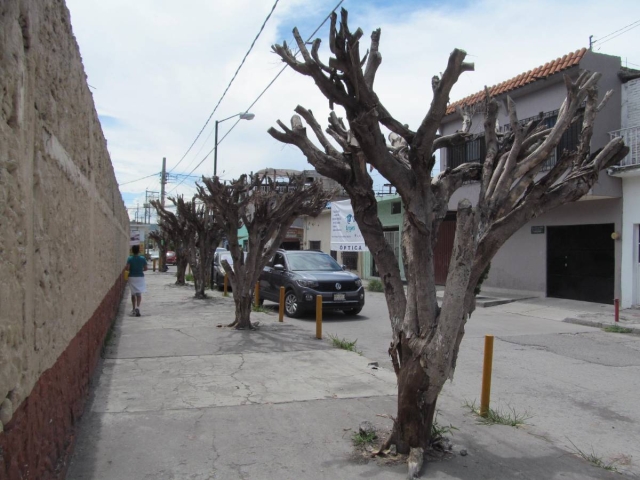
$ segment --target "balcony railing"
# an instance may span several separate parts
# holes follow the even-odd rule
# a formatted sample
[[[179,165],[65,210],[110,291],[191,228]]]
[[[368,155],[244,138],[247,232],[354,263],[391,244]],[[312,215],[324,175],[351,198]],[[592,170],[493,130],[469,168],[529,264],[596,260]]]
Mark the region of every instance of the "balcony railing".
[[[628,166],[640,164],[640,126],[633,127],[614,131],[609,133],[611,139],[619,137],[623,137],[624,143],[631,149],[627,155],[619,164],[619,166]]]

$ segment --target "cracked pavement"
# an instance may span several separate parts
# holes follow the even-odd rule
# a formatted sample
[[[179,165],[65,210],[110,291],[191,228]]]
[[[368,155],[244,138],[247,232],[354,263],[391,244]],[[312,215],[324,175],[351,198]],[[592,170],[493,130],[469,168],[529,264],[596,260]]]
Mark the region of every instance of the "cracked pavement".
[[[374,295],[367,296],[370,309],[381,318],[363,314],[346,323],[342,314],[327,314],[324,332],[359,340],[357,346],[366,356],[333,348],[328,341],[315,340],[312,320],[277,322],[277,315],[252,312],[252,320],[262,323],[257,331],[239,331],[217,327],[233,321],[234,302],[214,290],[206,300],[193,299],[194,287],[175,287],[172,272],[147,274],[148,293],[144,295],[140,318],[126,316],[129,298],[125,292],[111,342],[94,379],[91,396],[79,425],[76,446],[67,474],[68,480],[164,479],[225,480],[373,478],[382,480],[406,478],[406,465],[384,466],[354,455],[350,438],[364,419],[383,429],[390,429],[396,410],[396,378],[385,356],[389,338],[386,308]],[[547,439],[555,434],[543,420],[529,430],[498,426],[482,427],[459,407],[461,395],[476,398],[478,340],[471,327],[459,364],[472,367],[457,370],[455,381],[444,389],[437,418],[441,425],[455,425],[454,452],[466,449],[469,454],[426,465],[422,478],[453,479],[612,479],[620,476],[595,468]],[[572,393],[580,387],[570,372],[558,371],[555,375],[567,385],[560,390],[549,390],[549,380],[531,371],[525,382],[514,384],[506,400],[533,408],[546,401],[545,396],[567,400],[573,409],[589,410],[593,416],[617,424],[635,422],[631,404],[625,411]],[[567,347],[535,336],[537,328],[529,330],[506,325],[495,342],[508,349],[495,354],[494,360],[537,351],[536,361],[552,363]],[[511,315],[529,317],[543,311],[542,318],[560,317],[560,309],[512,304],[501,308]],[[553,323],[554,333],[588,333],[588,328]],[[637,344],[612,339],[610,359],[618,348],[633,351]],[[587,368],[605,369],[607,365],[580,362],[578,347],[572,360]],[[503,387],[504,373],[495,368],[496,391]],[[558,411],[552,403],[549,408],[553,415],[568,415],[572,412]],[[377,370],[367,366],[372,359],[381,362]],[[623,374],[614,381],[624,382]]]

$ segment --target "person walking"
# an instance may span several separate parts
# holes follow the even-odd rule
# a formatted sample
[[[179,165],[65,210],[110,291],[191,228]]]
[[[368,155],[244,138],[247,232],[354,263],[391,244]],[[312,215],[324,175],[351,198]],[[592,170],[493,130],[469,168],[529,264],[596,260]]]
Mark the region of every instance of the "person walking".
[[[128,280],[133,308],[129,316],[141,317],[140,308],[142,293],[146,292],[146,287],[144,275],[144,271],[147,271],[147,259],[142,255],[140,255],[140,245],[132,245],[132,255],[128,257],[126,269],[129,273],[129,277]]]

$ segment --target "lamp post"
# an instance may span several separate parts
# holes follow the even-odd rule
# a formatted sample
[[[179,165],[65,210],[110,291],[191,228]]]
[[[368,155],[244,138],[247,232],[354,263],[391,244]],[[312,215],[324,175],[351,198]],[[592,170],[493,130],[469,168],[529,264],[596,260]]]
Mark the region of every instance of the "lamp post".
[[[243,120],[252,120],[255,116],[255,114],[247,112],[242,112],[237,114],[236,114],[219,121],[217,119],[215,122],[215,134],[214,157],[214,166],[213,177],[217,176],[217,158],[218,136],[218,124],[223,122],[232,118],[239,117]]]

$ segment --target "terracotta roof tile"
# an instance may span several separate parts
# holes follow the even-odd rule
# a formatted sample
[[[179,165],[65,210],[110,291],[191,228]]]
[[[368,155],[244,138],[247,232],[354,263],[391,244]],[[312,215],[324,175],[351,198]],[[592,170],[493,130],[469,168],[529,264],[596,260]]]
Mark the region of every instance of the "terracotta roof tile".
[[[545,64],[488,88],[491,96],[496,96],[504,93],[509,92],[538,80],[546,78],[554,74],[579,64],[587,50],[586,47],[570,53]],[[473,105],[482,101],[485,99],[485,95],[484,90],[449,104],[446,111],[446,115],[454,113],[457,105],[464,106]]]

